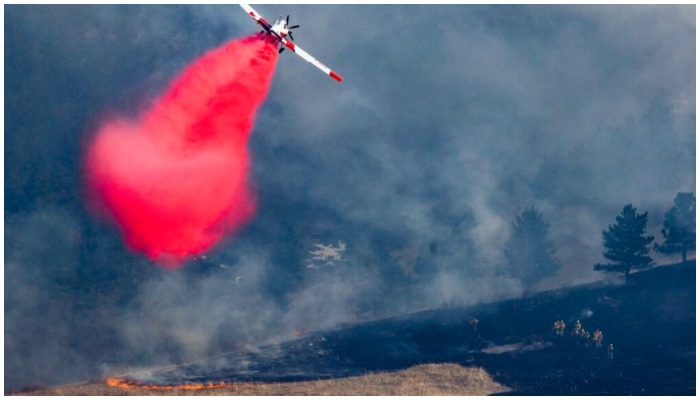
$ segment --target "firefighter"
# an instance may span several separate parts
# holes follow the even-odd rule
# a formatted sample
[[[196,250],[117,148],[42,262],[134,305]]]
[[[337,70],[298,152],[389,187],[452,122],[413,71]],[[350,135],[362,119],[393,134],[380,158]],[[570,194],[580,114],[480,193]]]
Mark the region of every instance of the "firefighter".
[[[581,332],[582,328],[582,326],[579,320],[577,320],[572,331],[572,335],[579,336]]]
[[[603,337],[602,333],[600,330],[596,330],[593,334],[593,340],[595,344],[596,347],[602,347],[602,343]]]
[[[590,334],[586,330],[582,328],[580,332],[580,334],[581,340],[584,346],[587,347],[589,346],[589,342]]]
[[[470,327],[471,325],[475,334],[477,332],[477,328],[479,321],[476,317],[469,319],[468,323],[469,323]]]
[[[563,332],[565,328],[565,324],[563,320],[559,320],[554,322],[552,330],[555,334],[559,336],[563,336]]]

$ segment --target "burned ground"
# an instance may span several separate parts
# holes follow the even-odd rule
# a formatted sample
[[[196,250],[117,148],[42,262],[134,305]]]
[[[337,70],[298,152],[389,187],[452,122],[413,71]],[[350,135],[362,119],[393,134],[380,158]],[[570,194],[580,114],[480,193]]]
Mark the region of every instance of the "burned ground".
[[[346,377],[381,371],[394,371],[421,364],[449,362],[484,368],[500,383],[515,390],[510,394],[667,395],[695,395],[695,262],[690,266],[667,266],[631,275],[626,286],[600,283],[542,293],[525,298],[466,308],[430,311],[309,334],[292,341],[247,352],[233,352],[194,363],[125,376],[126,380],[146,384],[172,385],[211,382],[283,382]],[[577,319],[588,332],[600,329],[604,336],[602,347],[596,347],[592,340],[585,343],[570,333]],[[552,323],[561,319],[567,324],[563,337],[552,331]],[[608,359],[606,348],[609,343],[614,343],[613,360]],[[480,319],[476,329],[468,321],[473,317]]]

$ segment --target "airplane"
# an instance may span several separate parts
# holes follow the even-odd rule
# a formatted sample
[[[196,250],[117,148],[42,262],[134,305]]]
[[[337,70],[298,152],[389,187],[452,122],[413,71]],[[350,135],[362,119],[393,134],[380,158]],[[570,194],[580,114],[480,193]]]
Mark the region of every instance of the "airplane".
[[[305,60],[318,68],[338,82],[342,82],[343,78],[328,67],[313,57],[294,43],[291,30],[299,27],[299,25],[289,27],[289,15],[285,18],[279,17],[275,23],[271,24],[258,13],[248,4],[239,4],[264,30],[262,32],[275,37],[278,43],[282,45],[279,50],[279,54],[286,48],[287,48],[298,55]]]

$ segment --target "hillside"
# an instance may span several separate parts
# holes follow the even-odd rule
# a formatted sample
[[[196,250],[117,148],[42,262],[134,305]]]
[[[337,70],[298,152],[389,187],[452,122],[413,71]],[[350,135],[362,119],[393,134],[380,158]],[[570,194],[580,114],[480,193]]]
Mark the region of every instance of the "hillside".
[[[456,383],[446,371],[464,367],[459,373],[474,372],[490,383],[490,376],[500,384],[485,383],[480,386],[492,388],[487,393],[497,393],[512,388],[510,394],[545,395],[565,394],[611,395],[695,395],[695,262],[690,267],[672,266],[660,267],[631,275],[628,285],[608,285],[600,283],[542,293],[526,298],[466,308],[430,311],[347,327],[333,331],[312,333],[293,341],[259,349],[254,352],[224,354],[201,362],[119,377],[125,382],[137,385],[205,385],[216,381],[243,387],[252,382],[269,382],[271,386],[289,384],[283,393],[310,394],[362,394],[368,383],[350,379],[379,378],[380,382],[395,381],[384,388],[393,387],[409,371],[427,372],[422,368],[433,368],[431,373],[418,375],[439,386],[441,381]],[[600,349],[590,340],[586,343],[570,332],[577,319],[587,331],[601,330],[604,337]],[[464,377],[453,392],[416,390],[415,394],[441,393],[468,394],[469,379]],[[555,335],[551,325],[558,320],[566,321],[564,336]],[[111,388],[113,394],[135,394],[143,389]],[[308,382],[322,383],[324,390],[297,389]],[[608,359],[606,345],[614,343],[613,360]],[[480,319],[476,329],[467,322],[472,316]],[[399,394],[380,389],[371,394]],[[348,382],[358,383],[356,389],[348,388]],[[92,394],[88,391],[71,394]],[[432,367],[423,364],[441,364]]]

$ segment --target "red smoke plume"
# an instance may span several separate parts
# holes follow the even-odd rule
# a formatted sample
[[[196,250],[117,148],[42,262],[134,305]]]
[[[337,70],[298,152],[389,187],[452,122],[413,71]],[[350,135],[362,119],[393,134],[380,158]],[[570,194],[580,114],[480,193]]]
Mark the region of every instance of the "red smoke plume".
[[[257,108],[264,100],[269,88],[278,54],[275,44],[258,36],[233,41],[206,54],[191,65],[172,83],[164,95],[137,121],[111,120],[101,126],[88,149],[86,159],[86,179],[91,204],[112,218],[119,226],[128,245],[167,267],[176,267],[186,257],[201,254],[219,241],[224,234],[234,231],[250,220],[255,211],[255,198],[248,184],[249,160],[246,146]]]

